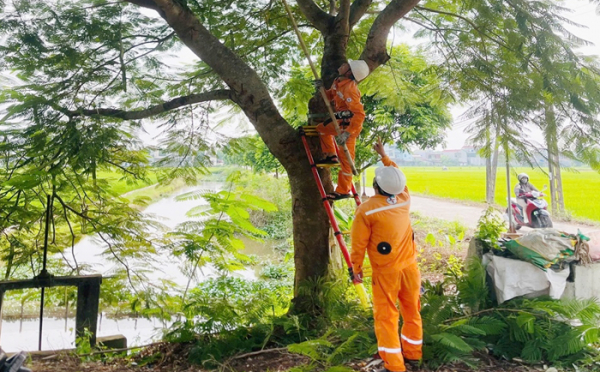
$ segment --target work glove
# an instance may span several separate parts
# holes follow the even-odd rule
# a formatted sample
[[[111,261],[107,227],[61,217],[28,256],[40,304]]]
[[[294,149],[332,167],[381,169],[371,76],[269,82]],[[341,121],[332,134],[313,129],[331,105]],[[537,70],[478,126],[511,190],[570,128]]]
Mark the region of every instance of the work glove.
[[[324,84],[322,80],[320,79],[316,79],[318,80],[313,80],[313,85],[318,92],[320,89],[320,88],[324,87]]]
[[[357,273],[354,273],[353,279],[353,283],[357,284],[362,283],[363,283],[363,272],[361,271]]]
[[[353,117],[354,115],[351,111],[345,110],[346,111],[341,111],[335,112],[335,115],[336,119],[348,119]]]
[[[345,145],[350,136],[350,133],[346,131],[343,131],[341,134],[336,137],[336,141],[339,146],[341,146]]]

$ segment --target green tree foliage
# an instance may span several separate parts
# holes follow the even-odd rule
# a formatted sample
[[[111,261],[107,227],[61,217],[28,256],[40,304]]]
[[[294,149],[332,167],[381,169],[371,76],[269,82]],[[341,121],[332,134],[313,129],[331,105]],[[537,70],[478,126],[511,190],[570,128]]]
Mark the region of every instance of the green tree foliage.
[[[263,172],[274,173],[278,174],[284,170],[280,163],[272,154],[258,135],[245,137],[231,139],[224,150],[225,154],[225,160],[226,164],[239,165],[250,167],[254,171],[259,173]]]
[[[106,188],[94,175],[97,169],[118,168],[129,178],[143,177],[145,154],[133,139],[135,131],[146,118],[163,131],[163,148],[193,161],[171,169],[162,180],[180,177],[190,181],[203,170],[212,131],[208,116],[225,105],[243,112],[288,173],[296,216],[311,215],[312,219],[295,218],[294,240],[296,245],[297,290],[301,280],[324,277],[326,270],[327,219],[318,200],[297,134],[273,98],[286,94],[285,81],[307,77],[289,22],[280,1],[254,0],[220,1],[132,0],[120,3],[101,0],[68,0],[58,3],[36,0],[3,2],[0,18],[0,69],[16,81],[0,94],[4,114],[0,120],[5,168],[0,193],[2,231],[15,227],[39,232],[46,194],[53,195],[56,207],[55,222],[62,218],[68,236],[78,236],[70,232],[68,221],[81,220],[79,230],[107,235],[118,243],[109,246],[114,257],[151,249],[142,220],[121,200],[99,189]],[[383,74],[374,90],[364,89],[365,95],[374,95],[379,110],[373,114],[389,118],[402,144],[428,136],[446,115],[449,87],[458,99],[487,100],[488,105],[477,105],[488,112],[504,110],[500,135],[526,154],[522,136],[527,119],[549,104],[558,114],[573,120],[574,133],[585,133],[577,137],[581,144],[596,144],[597,76],[594,65],[571,51],[580,42],[565,30],[565,12],[558,1],[498,0],[429,0],[416,7],[416,0],[336,0],[330,15],[322,2],[297,0],[294,10],[310,48],[320,55],[324,81],[330,84],[340,63],[349,57],[366,59],[374,71],[373,83]],[[423,59],[388,47],[386,39],[396,21],[416,23],[430,39],[436,67],[429,69]],[[39,246],[38,238],[4,244],[10,257],[12,251]],[[392,66],[399,57],[394,70],[376,69],[391,59]],[[296,104],[287,110],[298,118],[304,115]],[[32,177],[37,190],[24,196]],[[310,85],[294,92],[311,94]]]
[[[570,32],[566,26],[579,26],[568,18],[569,9],[559,2],[546,0],[535,2],[522,0],[507,2],[494,0],[482,1],[460,1],[442,2],[432,0],[422,3],[410,19],[424,28],[419,33],[431,37],[434,41],[431,46],[443,61],[440,72],[444,73],[460,97],[477,101],[469,115],[480,118],[471,128],[475,142],[487,148],[488,153],[492,152],[488,133],[497,134],[510,144],[523,159],[530,160],[538,147],[528,139],[528,128],[533,118],[543,130],[548,123],[543,117],[549,104],[561,117],[562,129],[554,140],[560,139],[562,149],[572,157],[580,159],[586,158],[583,149],[598,142],[599,126],[597,115],[600,109],[600,83],[597,59],[578,54],[574,51],[578,46],[590,44]],[[475,17],[464,17],[471,13]],[[573,143],[589,145],[577,146]]]
[[[435,68],[422,52],[413,50],[405,44],[392,47],[391,58],[384,67],[377,69],[359,86],[366,115],[360,139],[357,144],[355,161],[359,169],[363,169],[377,161],[377,155],[372,152],[372,146],[380,137],[384,142],[394,144],[404,151],[416,147],[424,149],[434,147],[443,142],[444,131],[450,127],[451,119],[447,107],[453,100],[451,92],[444,84]],[[281,100],[287,119],[296,125],[305,125],[308,112],[305,103],[314,93],[311,83],[312,76],[308,68],[294,67],[282,93]],[[368,31],[358,30],[357,33]]]

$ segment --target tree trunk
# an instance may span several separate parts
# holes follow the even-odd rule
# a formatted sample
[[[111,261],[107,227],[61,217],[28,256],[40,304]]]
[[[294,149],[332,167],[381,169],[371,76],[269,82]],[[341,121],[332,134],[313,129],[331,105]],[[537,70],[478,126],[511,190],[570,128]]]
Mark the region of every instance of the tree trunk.
[[[324,41],[325,48],[321,63],[321,75],[326,87],[330,87],[333,81],[338,75],[338,69],[343,63],[347,62],[346,51],[348,39],[348,35],[342,35],[335,33],[325,36]]]
[[[554,158],[552,150],[550,145],[547,140],[548,154],[548,164],[549,174],[551,202],[551,207],[553,213],[557,214],[558,208],[555,195],[556,195],[556,181],[554,169]]]
[[[497,174],[499,154],[499,150],[498,137],[496,137],[494,147],[494,152],[492,153],[491,172],[491,202],[493,205],[495,198],[495,191]]]
[[[497,170],[499,151],[498,140],[498,136],[492,140],[492,138],[488,136],[487,140],[488,142],[487,144],[489,149],[493,149],[486,158],[486,202],[489,204],[493,204],[495,199],[495,194],[496,180]]]
[[[546,134],[546,142],[548,154],[548,163],[550,183],[551,205],[553,213],[560,215],[565,212],[560,164],[560,157],[558,145],[558,127],[555,114],[552,107],[547,106],[545,110],[545,116],[546,126],[545,130]]]
[[[506,166],[506,175],[507,197],[507,211],[508,216],[509,232],[512,233],[516,232],[515,227],[513,224],[512,209],[511,204],[511,191],[510,168],[509,148],[507,140],[505,141],[504,146]]]
[[[326,275],[329,264],[329,234],[330,224],[307,160],[305,159],[291,169],[287,169],[291,188],[293,224],[295,275],[295,287],[293,303],[294,307],[293,312],[311,313],[315,311],[312,307],[314,300],[310,297],[315,295],[316,286],[313,286],[318,280]],[[323,181],[330,183],[329,172],[322,172]],[[302,291],[304,285],[306,290]]]
[[[492,156],[490,153],[490,155],[486,157],[486,202],[489,204],[493,203],[493,187],[492,182],[493,184],[492,175]]]
[[[564,202],[564,198],[561,171],[559,155],[557,153],[556,157],[555,168],[555,172],[557,192],[558,199],[557,200],[558,207],[560,211],[561,214],[565,214],[566,211]],[[558,148],[557,151],[558,153]]]

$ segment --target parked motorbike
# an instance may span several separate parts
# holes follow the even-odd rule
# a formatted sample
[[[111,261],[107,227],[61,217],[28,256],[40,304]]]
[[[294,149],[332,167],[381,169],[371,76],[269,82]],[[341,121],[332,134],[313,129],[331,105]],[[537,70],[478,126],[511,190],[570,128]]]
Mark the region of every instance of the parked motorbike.
[[[524,209],[518,203],[516,198],[512,198],[511,201],[513,224],[517,230],[524,226],[532,228],[551,228],[553,225],[549,212],[547,210],[548,204],[542,197],[546,196],[543,192],[533,191],[524,195],[527,200],[527,204]],[[528,219],[526,224],[523,215],[527,215]]]

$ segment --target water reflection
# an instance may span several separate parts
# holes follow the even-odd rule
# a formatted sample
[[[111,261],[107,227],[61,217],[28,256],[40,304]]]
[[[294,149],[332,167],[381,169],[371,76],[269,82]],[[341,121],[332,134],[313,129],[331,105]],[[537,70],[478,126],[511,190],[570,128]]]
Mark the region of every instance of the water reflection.
[[[198,186],[183,189],[172,195],[148,206],[144,211],[147,216],[158,221],[166,227],[165,231],[155,231],[159,236],[181,223],[196,219],[188,217],[186,213],[194,207],[208,204],[204,199],[180,201],[176,200],[177,196],[188,192],[212,190],[219,191],[222,187],[222,183],[204,183]],[[103,318],[98,336],[120,334],[127,336],[129,346],[146,344],[157,339],[164,324],[157,320],[131,319],[112,320]],[[122,267],[107,258],[103,253],[107,248],[106,243],[94,236],[88,236],[79,241],[74,250],[77,263],[86,267],[85,274],[99,273],[106,276]],[[27,320],[23,322],[23,331],[19,332],[20,321],[2,321],[0,344],[5,351],[30,351],[37,350],[39,320]],[[174,282],[178,290],[183,290],[187,284],[188,278],[185,274],[183,258],[174,257],[168,252],[159,252],[155,265],[146,274],[150,281],[168,280]],[[53,350],[73,347],[74,333],[74,319],[69,319],[66,332],[64,319],[44,319],[44,332],[42,350]],[[259,242],[244,238],[246,246],[244,253],[258,256],[267,259],[273,254],[273,243]],[[192,287],[199,282],[218,275],[217,271],[209,266],[205,266],[197,274],[196,280],[192,281]],[[250,268],[230,274],[252,280],[257,277],[259,268]],[[139,267],[148,269],[148,261],[131,259],[127,262],[132,268]],[[72,252],[69,248],[65,253],[66,258],[73,264]]]

